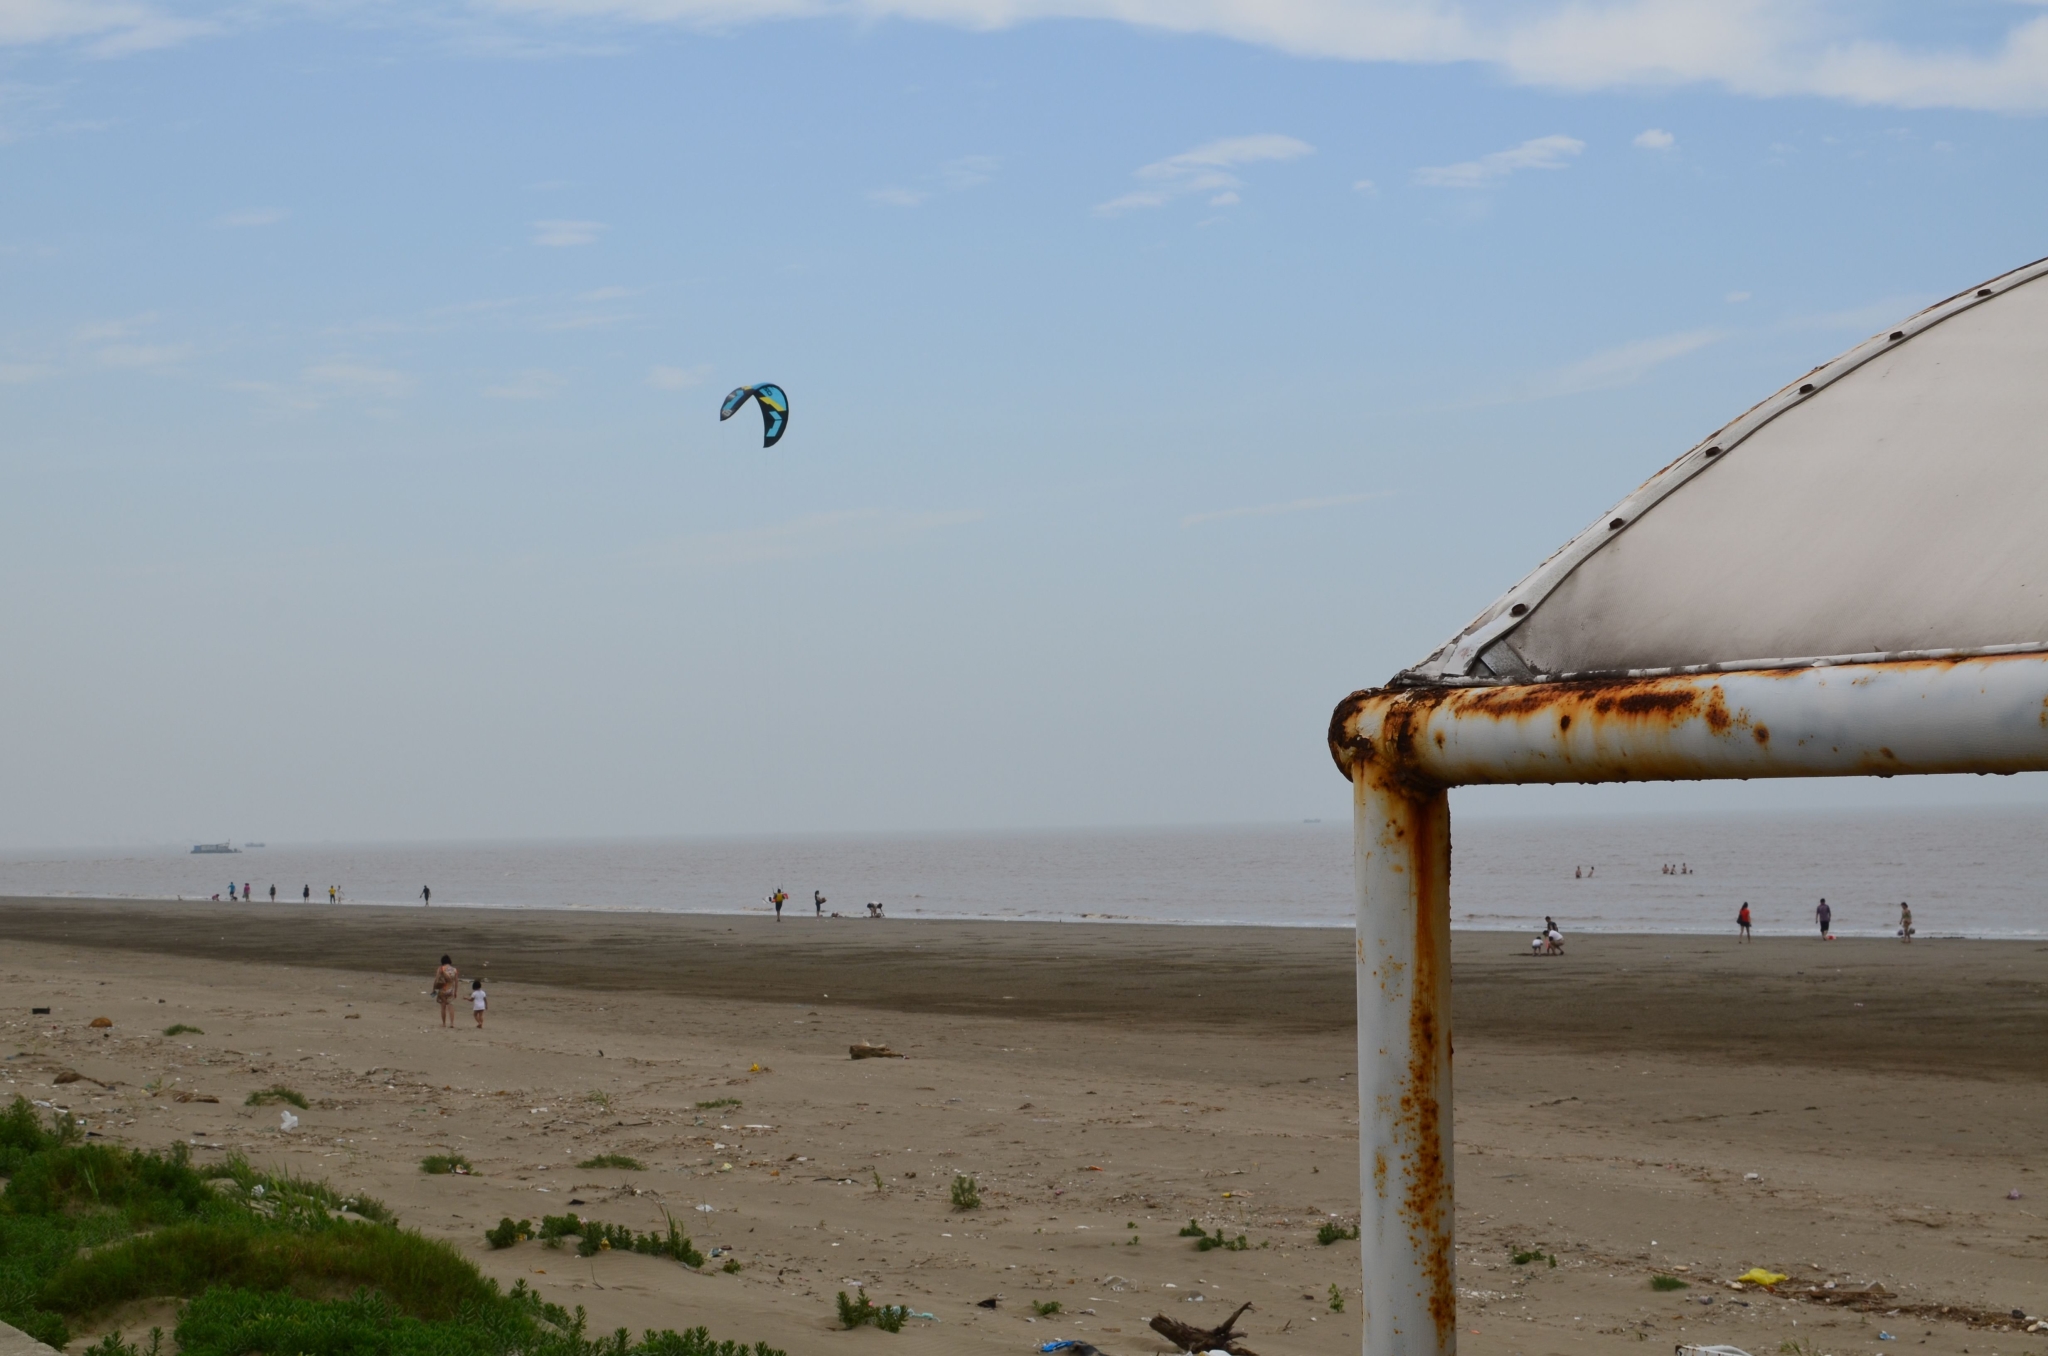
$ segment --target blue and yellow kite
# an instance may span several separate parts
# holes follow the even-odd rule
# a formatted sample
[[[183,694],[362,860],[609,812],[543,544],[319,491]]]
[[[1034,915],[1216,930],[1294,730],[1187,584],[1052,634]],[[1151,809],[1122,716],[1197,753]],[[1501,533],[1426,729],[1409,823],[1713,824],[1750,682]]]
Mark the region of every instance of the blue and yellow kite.
[[[772,447],[782,436],[786,428],[789,412],[788,398],[780,386],[770,383],[738,387],[725,398],[720,411],[721,422],[732,417],[751,397],[757,401],[764,423],[764,447]]]

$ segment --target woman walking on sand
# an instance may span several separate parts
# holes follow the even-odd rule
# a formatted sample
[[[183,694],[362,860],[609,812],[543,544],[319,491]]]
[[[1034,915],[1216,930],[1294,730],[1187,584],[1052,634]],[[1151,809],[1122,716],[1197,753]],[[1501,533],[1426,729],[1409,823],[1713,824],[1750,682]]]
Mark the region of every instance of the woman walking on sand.
[[[1914,930],[1912,913],[1909,903],[1902,901],[1900,906],[1901,912],[1899,935],[1904,942],[1909,943],[1913,940]]]
[[[1741,906],[1737,918],[1738,925],[1740,930],[1739,942],[1746,943],[1751,940],[1752,917],[1750,907],[1746,901]]]
[[[439,1008],[442,1027],[453,1028],[453,1003],[459,984],[459,972],[449,956],[444,954],[435,973],[432,988]]]
[[[1821,898],[1815,912],[1821,938],[1823,941],[1831,939],[1830,931],[1832,918],[1832,911],[1826,900]]]

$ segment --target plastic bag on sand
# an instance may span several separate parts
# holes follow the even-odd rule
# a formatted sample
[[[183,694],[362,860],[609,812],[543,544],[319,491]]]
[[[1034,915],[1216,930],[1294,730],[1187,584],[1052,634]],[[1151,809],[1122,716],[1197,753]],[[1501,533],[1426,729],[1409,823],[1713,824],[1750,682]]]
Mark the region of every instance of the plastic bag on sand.
[[[286,1132],[294,1130],[299,1126],[299,1119],[288,1110],[282,1112],[280,1130]]]
[[[1735,1278],[1737,1280],[1767,1286],[1775,1285],[1787,1279],[1786,1275],[1769,1271],[1757,1266]]]
[[[1681,1344],[1676,1349],[1676,1356],[1749,1356],[1749,1353],[1731,1345],[1714,1345],[1706,1346]]]

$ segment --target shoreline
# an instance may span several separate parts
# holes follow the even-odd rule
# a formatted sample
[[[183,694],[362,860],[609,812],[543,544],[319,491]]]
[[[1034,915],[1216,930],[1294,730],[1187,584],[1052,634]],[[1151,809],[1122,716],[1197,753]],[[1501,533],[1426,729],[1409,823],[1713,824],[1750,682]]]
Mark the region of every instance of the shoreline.
[[[235,963],[257,974],[272,966],[317,966],[422,980],[443,951],[494,983],[759,1004],[798,1003],[885,1013],[1007,1018],[1072,1024],[1102,1021],[1158,1029],[1352,1035],[1357,977],[1349,929],[921,919],[852,920],[584,910],[333,907],[0,898],[0,940]],[[2048,1065],[2048,941],[1921,940],[1910,947],[1891,939],[1763,936],[1744,946],[1731,936],[1573,933],[1565,957],[1531,957],[1526,932],[1453,932],[1453,1013],[1459,1035],[1554,1049],[1649,1051],[1715,1060],[1752,1060],[2014,1076]]]
[[[1352,931],[1352,921],[1305,921],[1246,919],[1167,919],[1095,913],[1026,915],[955,914],[915,910],[886,916],[883,922],[1049,926],[1084,926],[1242,929],[1313,932]],[[403,913],[432,911],[417,902],[342,899],[331,906],[322,900],[259,900],[250,904],[177,896],[55,892],[32,895],[0,895],[0,910],[17,903],[53,903],[171,905],[263,909],[372,909]],[[773,918],[766,909],[671,909],[642,906],[564,904],[554,905],[496,904],[449,900],[431,906],[448,912],[471,911],[498,914],[560,914],[586,916],[667,917],[719,920]],[[1612,928],[1596,924],[1575,924],[1566,937],[1727,938],[1734,936],[1733,925],[1711,929]],[[2048,928],[2023,932],[1964,932],[1932,931],[1915,925],[1918,942],[2048,943]],[[1527,938],[1534,935],[1535,923],[1522,927],[1454,923],[1451,930],[1457,934]],[[1755,927],[1756,938],[1805,939],[1815,936],[1813,927]],[[1833,933],[1839,940],[1898,941],[1894,930],[1842,930]],[[865,915],[840,912],[825,915],[827,922],[871,922]],[[789,921],[816,921],[796,908],[800,901],[793,898],[787,913]]]

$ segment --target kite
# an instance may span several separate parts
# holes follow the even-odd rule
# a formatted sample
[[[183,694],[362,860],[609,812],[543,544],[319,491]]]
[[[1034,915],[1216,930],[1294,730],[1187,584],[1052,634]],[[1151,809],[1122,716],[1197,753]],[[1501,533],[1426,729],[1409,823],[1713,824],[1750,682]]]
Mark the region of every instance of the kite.
[[[758,402],[764,425],[764,447],[772,447],[783,435],[788,421],[789,405],[787,396],[779,386],[771,383],[738,387],[726,397],[720,409],[720,422],[732,417],[751,397]]]

